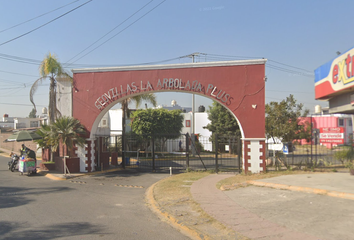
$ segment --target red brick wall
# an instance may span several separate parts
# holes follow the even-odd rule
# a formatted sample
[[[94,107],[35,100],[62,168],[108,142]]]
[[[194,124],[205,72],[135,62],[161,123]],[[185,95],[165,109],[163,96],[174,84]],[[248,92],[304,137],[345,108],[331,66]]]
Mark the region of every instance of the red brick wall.
[[[67,158],[66,160],[66,164],[71,174],[72,173],[79,173],[80,171],[80,163],[79,158]],[[60,173],[64,173],[64,158],[60,157],[55,157],[55,161],[56,171],[59,171]]]
[[[20,142],[3,142],[12,134],[14,133],[10,132],[1,132],[0,135],[0,148],[3,148],[14,152],[18,154],[20,153],[21,145],[24,144],[29,148],[32,150],[37,151],[37,145],[36,143],[32,141]]]

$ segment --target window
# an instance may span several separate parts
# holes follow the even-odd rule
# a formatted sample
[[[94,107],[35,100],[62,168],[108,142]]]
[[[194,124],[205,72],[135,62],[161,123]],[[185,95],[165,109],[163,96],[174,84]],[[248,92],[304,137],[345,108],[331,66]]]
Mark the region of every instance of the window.
[[[344,125],[344,119],[338,119],[338,125],[339,127],[343,127]]]
[[[30,127],[38,127],[39,125],[38,126],[38,121],[31,121],[30,123]]]
[[[348,121],[348,125],[351,126],[352,126],[352,120],[350,118]]]
[[[185,126],[187,127],[191,127],[191,121],[190,120],[186,120],[186,122]]]
[[[107,124],[107,120],[103,120],[102,123],[103,126],[106,126]]]

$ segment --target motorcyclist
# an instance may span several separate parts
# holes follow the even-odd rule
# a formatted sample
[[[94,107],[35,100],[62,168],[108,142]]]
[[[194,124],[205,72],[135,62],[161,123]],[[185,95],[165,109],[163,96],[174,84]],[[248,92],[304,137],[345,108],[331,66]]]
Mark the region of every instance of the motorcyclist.
[[[30,150],[30,149],[25,146],[25,144],[22,144],[22,148],[20,150],[20,155],[24,157],[26,157]]]

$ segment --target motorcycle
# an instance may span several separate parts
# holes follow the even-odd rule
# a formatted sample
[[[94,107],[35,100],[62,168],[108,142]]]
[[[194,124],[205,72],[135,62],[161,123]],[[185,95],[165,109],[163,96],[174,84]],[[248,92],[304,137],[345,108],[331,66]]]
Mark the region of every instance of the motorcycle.
[[[11,161],[8,162],[8,169],[12,171],[10,172],[14,172],[14,171],[16,168],[18,164],[19,158],[19,156],[17,154],[13,153],[10,154],[11,158]]]

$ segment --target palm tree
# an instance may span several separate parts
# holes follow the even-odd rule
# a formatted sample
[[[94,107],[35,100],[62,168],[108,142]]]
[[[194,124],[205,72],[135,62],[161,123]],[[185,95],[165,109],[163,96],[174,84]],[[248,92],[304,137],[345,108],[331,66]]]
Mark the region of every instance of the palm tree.
[[[63,117],[58,118],[55,122],[51,124],[51,137],[52,141],[53,149],[57,149],[58,148],[60,143],[64,144],[63,145],[63,151],[65,145],[70,152],[72,150],[74,146],[74,141],[79,147],[84,147],[86,140],[83,136],[87,133],[84,127],[80,122],[80,121],[72,117],[65,116],[61,116]]]
[[[74,141],[78,145],[83,147],[86,139],[82,137],[86,132],[83,125],[77,119],[70,117],[64,116],[57,119],[56,122],[52,123],[49,125],[43,125],[35,132],[43,138],[34,141],[41,147],[39,148],[50,149],[51,155],[51,161],[55,160],[54,159],[54,152],[56,152],[61,142],[64,150],[64,145],[71,151],[74,145]]]
[[[130,102],[135,102],[137,107],[143,102],[141,101],[146,101],[150,103],[155,107],[157,106],[156,96],[152,93],[145,93],[147,94],[143,94],[133,97],[127,99],[122,101],[121,106],[122,104],[122,138],[122,163],[123,169],[125,166],[125,152],[126,148],[125,146],[126,140],[125,142],[126,119],[126,115],[130,112],[127,110],[129,110],[128,106]]]
[[[51,154],[50,155],[50,161],[53,162],[53,151],[56,151],[56,149],[53,149],[53,146],[51,136],[51,126],[49,125],[41,125],[41,126],[36,132],[36,133],[43,138],[37,140],[33,140],[38,144],[38,148],[42,148],[42,152],[43,150],[44,149],[49,149]]]
[[[52,124],[60,115],[60,113],[57,108],[56,103],[56,87],[57,83],[56,78],[59,77],[67,77],[72,79],[62,66],[55,55],[49,53],[42,62],[39,68],[41,77],[34,82],[31,88],[30,93],[30,100],[33,105],[36,113],[36,106],[33,98],[36,91],[40,83],[45,79],[49,78],[50,82],[49,95],[49,105],[48,110],[49,116],[49,120]]]

